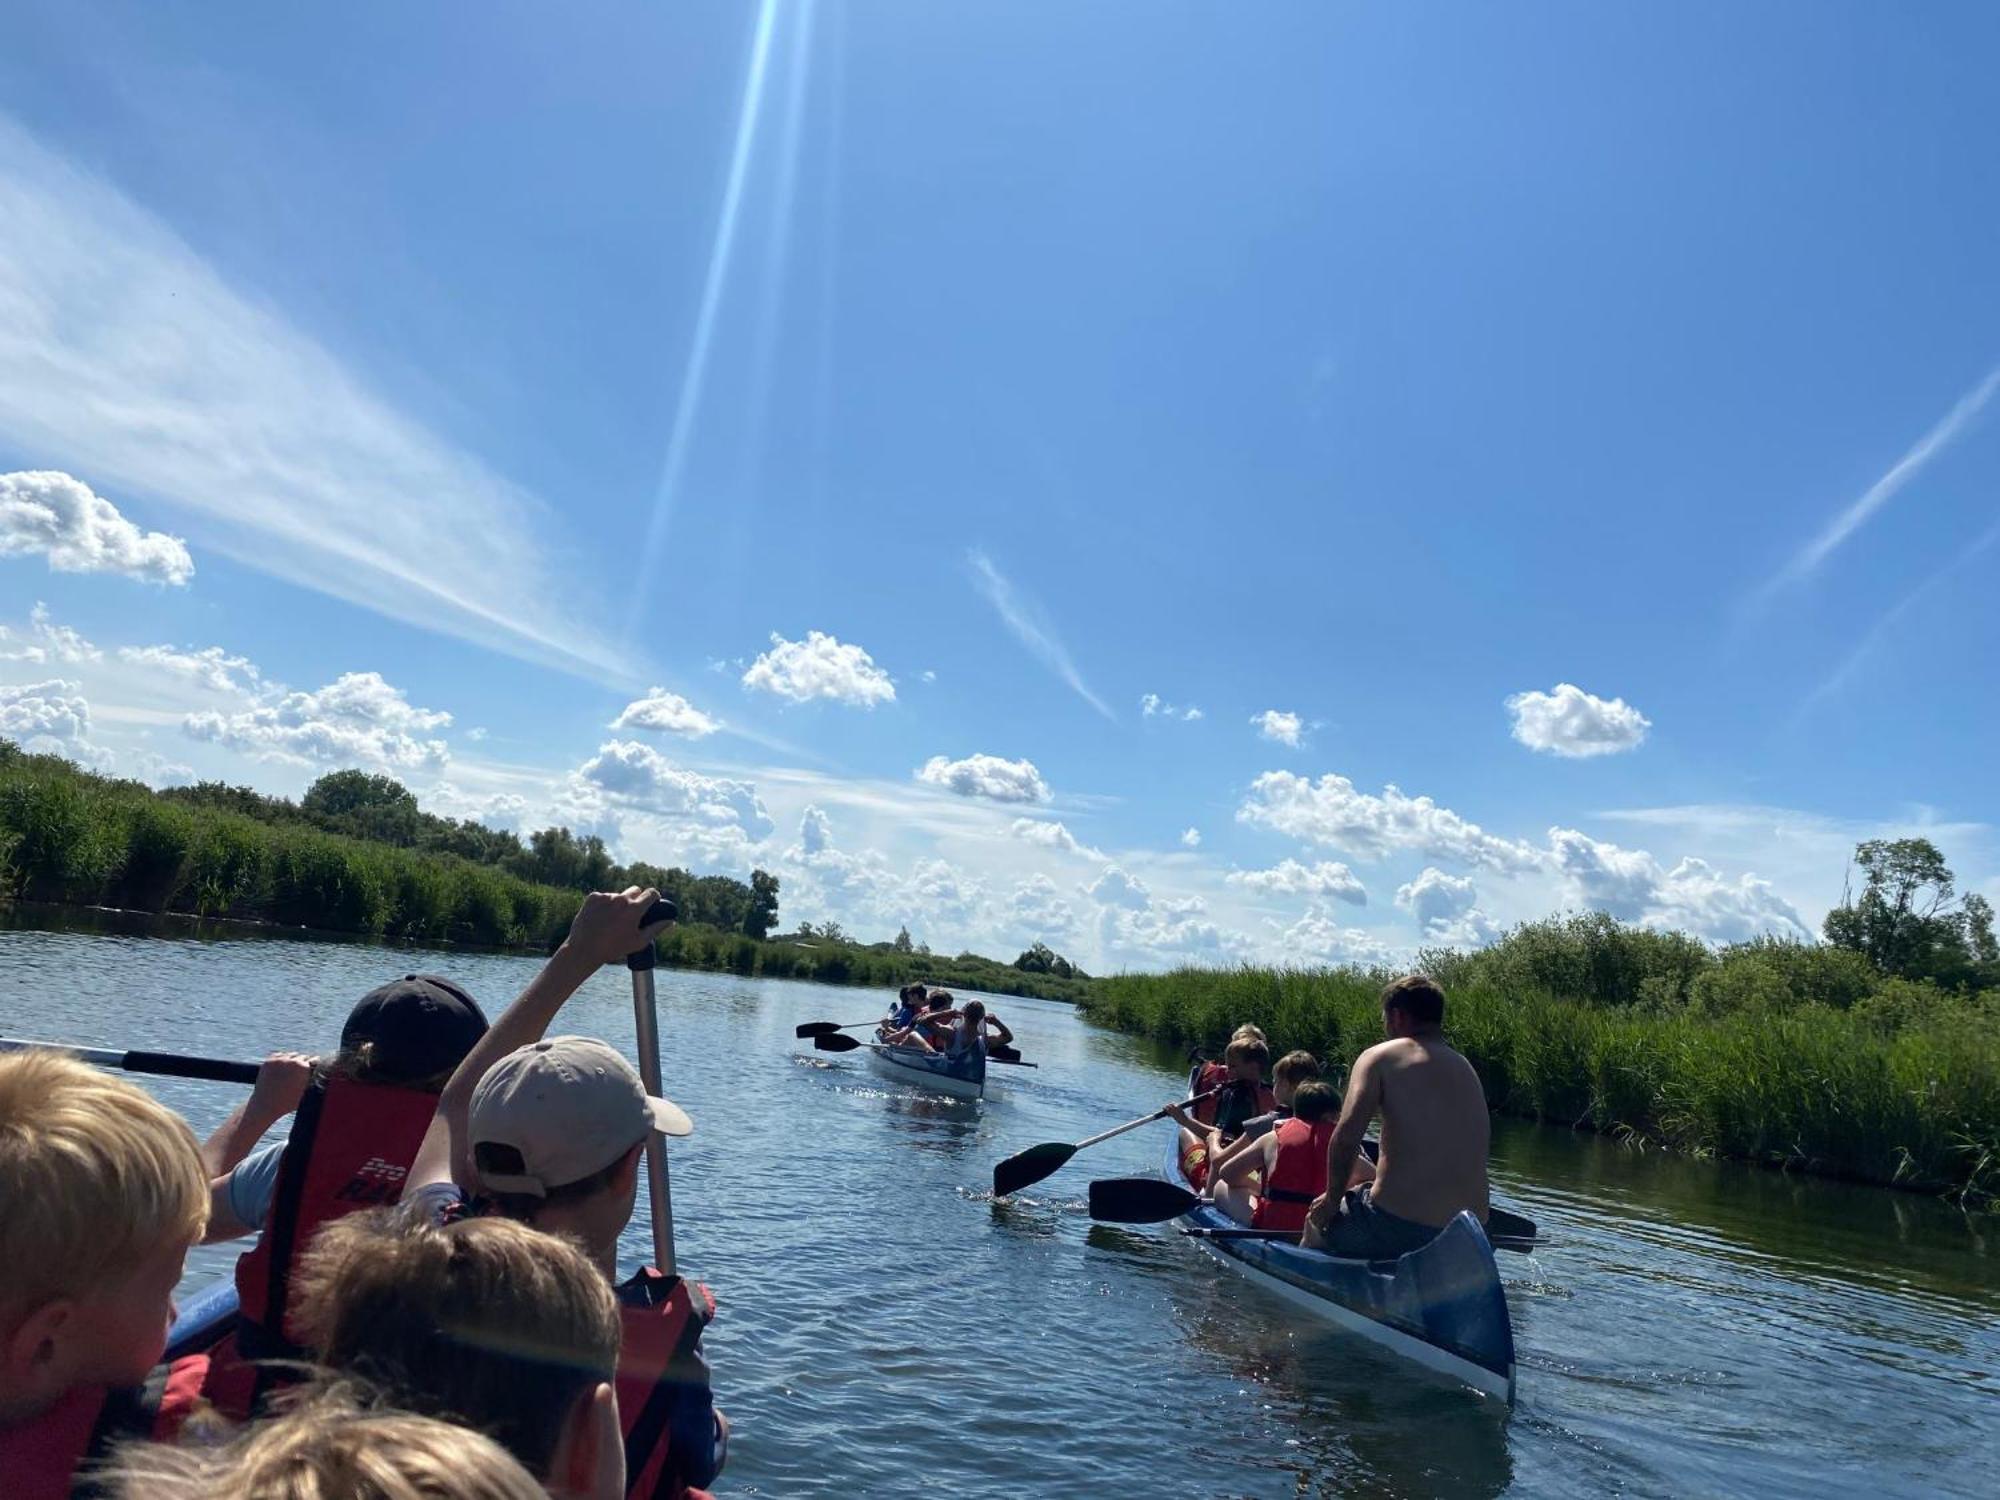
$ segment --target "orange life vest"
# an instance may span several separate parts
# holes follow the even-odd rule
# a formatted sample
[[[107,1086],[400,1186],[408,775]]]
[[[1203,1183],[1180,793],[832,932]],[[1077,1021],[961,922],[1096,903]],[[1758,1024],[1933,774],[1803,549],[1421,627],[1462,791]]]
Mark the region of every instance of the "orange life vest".
[[[621,1319],[621,1345],[615,1388],[625,1444],[628,1500],[689,1500],[714,1479],[721,1467],[709,1371],[698,1345],[703,1331],[714,1316],[715,1303],[707,1287],[646,1267],[616,1289]]]
[[[280,1162],[269,1216],[257,1243],[238,1258],[235,1274],[241,1308],[235,1332],[215,1347],[206,1395],[223,1413],[238,1419],[248,1418],[264,1388],[284,1372],[254,1362],[300,1360],[307,1357],[293,1323],[291,1276],[298,1257],[322,1225],[352,1212],[397,1201],[437,1105],[436,1095],[420,1090],[334,1078],[315,1083],[300,1103]]]
[[[1276,1153],[1262,1189],[1254,1201],[1252,1228],[1297,1231],[1304,1228],[1308,1206],[1326,1190],[1328,1148],[1339,1120],[1329,1115],[1311,1124],[1295,1118],[1283,1120],[1275,1127]]]
[[[93,1486],[79,1471],[106,1458],[115,1444],[131,1439],[174,1440],[199,1401],[209,1358],[194,1354],[155,1369],[143,1385],[129,1388],[87,1387],[68,1393],[40,1417],[0,1432],[0,1473],[8,1500],[63,1500],[92,1492]]]
[[[1209,1062],[1198,1065],[1190,1079],[1189,1096],[1205,1094],[1220,1088],[1229,1082],[1228,1065],[1218,1062]],[[1198,1100],[1192,1110],[1194,1117],[1204,1125],[1212,1125],[1215,1121],[1220,1095]]]

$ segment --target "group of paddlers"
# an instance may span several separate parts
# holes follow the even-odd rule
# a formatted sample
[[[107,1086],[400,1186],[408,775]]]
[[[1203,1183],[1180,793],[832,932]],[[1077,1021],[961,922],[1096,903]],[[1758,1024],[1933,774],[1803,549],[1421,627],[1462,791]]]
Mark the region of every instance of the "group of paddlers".
[[[600,1040],[545,1035],[566,1000],[601,966],[644,948],[665,924],[645,922],[656,891],[591,894],[561,947],[491,1027],[470,995],[446,978],[410,975],[375,990],[353,1009],[331,1060],[276,1055],[261,1067],[249,1101],[201,1145],[181,1118],[142,1090],[55,1051],[0,1055],[0,1493],[8,1500],[57,1500],[85,1492],[127,1500],[306,1500],[310,1497],[700,1497],[723,1463],[728,1426],[714,1406],[698,1340],[714,1309],[707,1290],[651,1267],[617,1281],[617,1243],[636,1206],[642,1147],[654,1131],[681,1136],[692,1127],[676,1105],[648,1094],[631,1064]],[[255,1234],[234,1275],[241,1307],[233,1331],[209,1348],[161,1364],[185,1258],[193,1244]],[[255,1151],[260,1136],[290,1114],[287,1139]]]
[[[1485,1222],[1489,1207],[1487,1168],[1490,1117],[1475,1069],[1442,1037],[1445,995],[1431,978],[1412,974],[1390,983],[1380,996],[1386,1040],[1362,1052],[1350,1072],[1344,1099],[1320,1077],[1320,1062],[1306,1051],[1289,1052],[1271,1066],[1268,1040],[1254,1024],[1238,1027],[1220,1062],[1200,1063],[1191,1074],[1192,1107],[1167,1110],[1181,1126],[1181,1169],[1193,1188],[1207,1191],[1216,1207],[1248,1227],[1300,1233],[1302,1244],[1338,1255],[1374,1259],[1395,1257],[1424,1245],[1462,1209]],[[1382,1125],[1373,1161],[1366,1152],[1368,1128],[1378,1116]]]
[[[909,1047],[954,1058],[977,1054],[984,1057],[989,1046],[1011,1046],[1013,1033],[998,1016],[989,1012],[983,1000],[971,999],[959,1007],[948,990],[931,990],[921,983],[912,983],[899,990],[897,1005],[877,1030],[878,1039],[885,1045]]]

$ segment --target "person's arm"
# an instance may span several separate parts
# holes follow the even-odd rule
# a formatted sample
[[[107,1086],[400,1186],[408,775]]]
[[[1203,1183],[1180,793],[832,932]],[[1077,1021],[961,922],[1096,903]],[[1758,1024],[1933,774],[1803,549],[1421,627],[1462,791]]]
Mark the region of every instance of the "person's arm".
[[[409,1173],[408,1190],[443,1181],[470,1187],[475,1183],[467,1132],[470,1098],[479,1081],[492,1066],[507,1055],[542,1038],[564,1003],[600,968],[644,947],[669,924],[640,925],[642,916],[659,897],[656,889],[629,887],[622,893],[593,892],[585,898],[562,945],[464,1058],[439,1096],[438,1107]]]
[[[259,1067],[249,1098],[231,1113],[201,1147],[202,1160],[214,1187],[217,1180],[225,1178],[244,1158],[272,1125],[296,1109],[312,1076],[313,1058],[290,1052],[271,1054]]]
[[[1264,1138],[1242,1136],[1217,1153],[1212,1153],[1209,1159],[1208,1180],[1211,1185],[1218,1181],[1227,1181],[1234,1184],[1246,1179],[1253,1170],[1264,1169],[1268,1173]]]
[[[1011,1046],[1014,1040],[1014,1035],[1004,1022],[993,1016],[988,1016],[986,1020],[987,1026],[997,1032],[997,1045]]]
[[[1308,1222],[1323,1232],[1330,1218],[1331,1206],[1340,1200],[1367,1130],[1381,1104],[1381,1084],[1377,1048],[1363,1053],[1352,1070],[1340,1118],[1328,1146],[1327,1188],[1308,1210]]]

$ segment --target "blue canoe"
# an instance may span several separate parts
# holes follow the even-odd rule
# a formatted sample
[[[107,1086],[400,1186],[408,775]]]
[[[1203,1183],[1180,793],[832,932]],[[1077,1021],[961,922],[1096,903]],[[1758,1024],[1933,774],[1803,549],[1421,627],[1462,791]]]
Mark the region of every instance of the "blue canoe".
[[[1461,1382],[1511,1406],[1516,1388],[1515,1353],[1510,1317],[1492,1247],[1476,1218],[1463,1211],[1426,1245],[1395,1260],[1367,1261],[1334,1257],[1284,1240],[1198,1239],[1197,1243],[1234,1269],[1295,1307],[1368,1339],[1418,1365]],[[1203,1205],[1182,1216],[1186,1225],[1213,1229],[1240,1228],[1230,1217]],[[1184,1186],[1176,1136],[1166,1148],[1167,1180]]]
[[[984,1053],[975,1053],[956,1058],[914,1047],[892,1047],[871,1041],[868,1046],[878,1072],[901,1081],[961,1098],[976,1099],[983,1097],[987,1063]]]
[[[238,1290],[232,1275],[225,1275],[205,1286],[178,1305],[175,1319],[170,1329],[164,1359],[169,1362],[187,1355],[206,1351],[235,1329],[239,1308]]]

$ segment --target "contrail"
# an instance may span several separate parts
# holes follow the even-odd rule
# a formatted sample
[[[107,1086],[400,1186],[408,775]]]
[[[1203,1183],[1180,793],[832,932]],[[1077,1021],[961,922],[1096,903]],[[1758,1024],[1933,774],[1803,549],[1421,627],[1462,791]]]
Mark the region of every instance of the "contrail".
[[[977,585],[1010,630],[1031,652],[1104,717],[1115,722],[1115,714],[1086,685],[1060,639],[1042,618],[1038,605],[1017,595],[1013,587],[984,554],[976,549],[968,552],[968,563]]]

